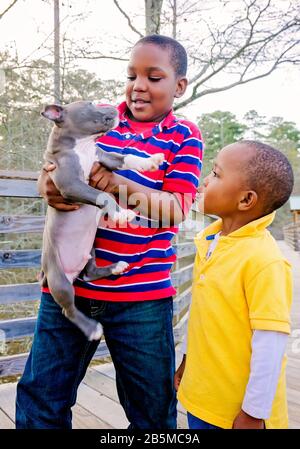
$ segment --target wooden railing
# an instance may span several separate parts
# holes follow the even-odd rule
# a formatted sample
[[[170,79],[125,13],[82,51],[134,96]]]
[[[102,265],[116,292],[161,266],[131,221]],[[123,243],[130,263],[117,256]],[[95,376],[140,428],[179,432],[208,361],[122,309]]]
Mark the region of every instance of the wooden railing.
[[[295,251],[300,251],[300,221],[299,223],[291,224],[287,225],[283,227],[284,239],[289,246]]]
[[[195,210],[191,210],[188,219],[180,225],[180,230],[173,243],[176,249],[178,259],[172,271],[172,281],[178,292],[174,302],[174,333],[176,344],[182,339],[187,319],[187,312],[191,297],[191,281],[195,248],[192,239],[196,232],[203,228],[204,217]],[[28,353],[24,353],[9,355],[1,355],[1,340],[3,348],[3,342],[16,341],[33,335],[36,320],[36,316],[18,318],[0,321],[0,377],[20,374],[23,370]],[[0,172],[0,197],[39,198],[36,186],[37,173],[21,172]],[[2,270],[22,268],[40,268],[41,249],[25,249],[23,250],[0,250],[0,278]],[[44,216],[34,216],[0,215],[0,234],[33,233],[42,233],[44,225]],[[20,304],[25,301],[37,301],[40,297],[40,286],[38,282],[21,284],[0,285],[0,306],[8,306],[14,303]],[[102,359],[110,355],[105,342],[101,341],[93,359]]]

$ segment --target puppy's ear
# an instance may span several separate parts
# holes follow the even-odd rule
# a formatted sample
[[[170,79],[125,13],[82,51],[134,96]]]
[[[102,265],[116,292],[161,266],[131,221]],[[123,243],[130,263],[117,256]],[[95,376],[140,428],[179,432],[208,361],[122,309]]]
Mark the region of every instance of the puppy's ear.
[[[52,104],[53,105],[49,105],[45,106],[44,111],[41,112],[41,115],[50,120],[56,122],[54,123],[59,123],[63,122],[64,118],[64,113],[65,109],[61,106],[60,105]]]

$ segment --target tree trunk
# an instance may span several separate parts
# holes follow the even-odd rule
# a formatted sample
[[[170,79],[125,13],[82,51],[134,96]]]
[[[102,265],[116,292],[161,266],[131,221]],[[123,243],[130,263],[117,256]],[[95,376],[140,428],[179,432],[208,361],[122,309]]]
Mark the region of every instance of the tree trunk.
[[[175,40],[177,37],[177,0],[173,0],[172,11],[173,15],[172,20],[172,36]]]
[[[160,32],[160,18],[163,0],[145,0],[145,5],[146,27],[146,35],[155,34],[159,34]]]
[[[54,102],[59,104],[61,99],[60,78],[60,44],[59,40],[60,34],[59,11],[59,0],[54,0]]]

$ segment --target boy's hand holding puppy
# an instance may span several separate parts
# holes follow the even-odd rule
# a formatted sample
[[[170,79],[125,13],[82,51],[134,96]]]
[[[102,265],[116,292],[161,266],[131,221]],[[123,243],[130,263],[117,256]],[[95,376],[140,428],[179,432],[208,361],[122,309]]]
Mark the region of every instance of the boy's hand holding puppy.
[[[39,191],[44,197],[49,205],[61,211],[71,211],[79,209],[79,204],[73,203],[68,203],[66,199],[62,197],[52,180],[48,174],[56,168],[55,164],[48,163],[44,164],[43,169],[38,181],[38,187]],[[112,172],[98,162],[94,162],[90,175],[89,185],[93,187],[106,192],[107,193],[116,193],[118,190],[118,186],[113,183],[113,172]]]

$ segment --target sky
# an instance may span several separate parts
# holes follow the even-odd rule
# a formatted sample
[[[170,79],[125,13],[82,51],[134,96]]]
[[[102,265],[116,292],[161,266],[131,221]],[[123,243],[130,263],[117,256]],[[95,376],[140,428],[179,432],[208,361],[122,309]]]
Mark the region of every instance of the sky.
[[[281,69],[263,79],[239,86],[227,91],[206,96],[201,98],[182,111],[189,119],[194,120],[202,114],[216,110],[230,111],[240,120],[248,110],[254,109],[260,114],[269,118],[273,116],[281,116],[286,120],[295,122],[300,129],[299,105],[300,101],[300,67],[289,66]],[[45,57],[45,50],[39,48],[43,42],[51,43],[53,36],[53,21],[52,0],[18,0],[15,6],[0,20],[0,50],[11,48],[18,52],[20,59],[30,60],[31,57]],[[134,33],[129,33],[126,21],[117,10],[112,0],[88,0],[84,3],[81,1],[61,0],[61,28],[63,32],[67,26],[78,40],[95,35],[101,38],[105,32],[111,37],[112,46],[115,50],[120,38],[127,39],[133,43],[137,37]],[[85,63],[83,67],[94,72],[104,79],[114,78],[123,80],[126,63],[100,60]],[[120,4],[128,13],[135,12],[134,24],[138,27],[143,28],[143,0],[120,0]],[[88,7],[93,8],[93,15],[82,19],[80,23],[72,24],[71,15],[77,12],[83,12]],[[0,13],[10,4],[12,0],[0,0]],[[215,14],[220,14],[216,7]],[[111,48],[106,48],[108,54]],[[1,69],[0,71],[0,85],[1,83]],[[213,6],[214,0],[210,1]]]

